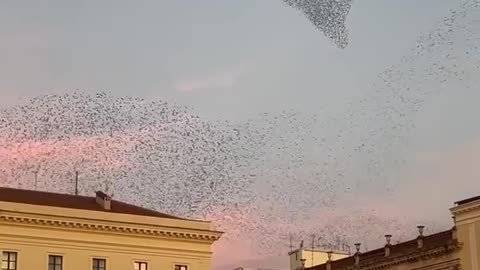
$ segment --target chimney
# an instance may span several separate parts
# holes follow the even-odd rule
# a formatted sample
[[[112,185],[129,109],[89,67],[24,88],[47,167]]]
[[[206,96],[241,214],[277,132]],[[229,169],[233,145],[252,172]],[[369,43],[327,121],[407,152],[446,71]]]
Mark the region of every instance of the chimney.
[[[454,241],[458,240],[457,228],[455,225],[452,229],[452,238]]]
[[[419,232],[419,236],[417,238],[417,244],[419,249],[423,248],[423,242],[424,234],[423,236],[425,226],[421,225],[420,225],[418,226],[417,227]]]
[[[305,266],[306,260],[307,259],[303,258],[299,261],[301,261],[301,268],[299,269],[303,269],[301,270],[305,269]]]
[[[328,260],[327,258],[326,266],[326,270],[331,270],[332,252],[333,253],[332,251],[328,251],[327,254]]]
[[[385,257],[391,256],[390,255],[391,249],[391,241],[392,235],[390,234],[386,234],[388,235],[385,235],[386,240],[385,251]]]
[[[106,194],[105,193],[101,191],[97,191],[96,194],[96,200],[97,204],[98,204],[105,210],[111,210],[111,197]]]
[[[361,252],[360,251],[361,243],[355,243],[356,251],[356,253],[354,255],[355,260],[355,264],[357,267],[358,269],[360,262],[360,256]]]

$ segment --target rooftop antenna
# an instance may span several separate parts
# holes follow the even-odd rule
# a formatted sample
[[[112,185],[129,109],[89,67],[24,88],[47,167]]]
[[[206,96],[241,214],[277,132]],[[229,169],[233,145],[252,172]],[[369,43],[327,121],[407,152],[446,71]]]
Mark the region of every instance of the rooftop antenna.
[[[79,173],[77,170],[75,173],[75,196],[78,196],[78,183]]]
[[[109,194],[110,183],[107,179],[105,182],[105,193],[108,194]]]
[[[315,241],[315,234],[312,234],[312,244],[311,248],[312,246],[311,257],[311,265],[313,268],[314,264],[314,251],[315,245],[314,247]]]
[[[36,169],[34,172],[34,189],[36,192],[37,188],[38,172]]]
[[[290,252],[293,251],[293,245],[292,240],[293,242],[292,236],[290,233]]]

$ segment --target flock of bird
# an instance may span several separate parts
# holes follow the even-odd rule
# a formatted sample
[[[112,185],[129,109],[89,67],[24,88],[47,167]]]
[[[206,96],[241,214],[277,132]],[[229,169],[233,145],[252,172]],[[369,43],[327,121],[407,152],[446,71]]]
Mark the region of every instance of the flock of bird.
[[[351,194],[366,196],[395,189],[395,182],[385,181],[403,162],[402,150],[408,142],[413,117],[425,101],[442,90],[460,86],[471,87],[479,84],[480,54],[478,48],[480,33],[480,0],[470,0],[452,13],[434,29],[419,39],[418,46],[399,63],[380,75],[369,94],[360,100],[353,101],[349,113],[327,119],[292,111],[275,114],[266,113],[244,122],[208,121],[191,114],[187,108],[164,102],[130,97],[117,97],[108,93],[86,94],[79,91],[37,97],[24,104],[0,110],[0,183],[7,186],[73,193],[75,172],[79,174],[79,189],[81,194],[88,195],[99,189],[105,190],[115,198],[176,215],[212,220],[216,228],[227,231],[224,239],[255,239],[253,249],[267,253],[287,248],[292,237],[296,243],[315,234],[319,243],[326,245],[358,241],[360,236],[377,240],[383,227],[395,230],[400,238],[410,234],[404,228],[413,228],[415,223],[401,217],[383,216],[368,209],[354,208],[338,211],[339,201]],[[327,5],[341,5],[339,12],[350,9],[350,1],[322,1]],[[344,41],[344,28],[340,27],[338,32],[326,34]],[[292,1],[286,2],[299,7],[316,1]],[[340,23],[341,18],[325,25]]]
[[[342,49],[346,48],[348,45],[348,33],[345,22],[352,5],[352,0],[282,0],[288,5],[302,12],[306,18],[312,22],[315,27],[321,31],[335,43],[335,45]]]

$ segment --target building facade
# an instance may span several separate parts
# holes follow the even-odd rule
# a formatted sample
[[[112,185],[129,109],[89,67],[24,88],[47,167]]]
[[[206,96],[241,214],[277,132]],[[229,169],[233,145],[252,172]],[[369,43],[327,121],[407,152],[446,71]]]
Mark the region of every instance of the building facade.
[[[336,260],[329,254],[326,262],[312,267],[305,267],[305,269],[312,270],[428,270],[480,270],[480,196],[457,202],[455,206],[450,210],[453,215],[455,222],[454,227],[450,230],[427,236],[423,236],[423,227],[419,226],[419,234],[417,238],[406,242],[400,243],[394,245],[390,243],[391,239],[391,235],[386,235],[386,244],[384,247],[363,253],[359,252],[361,244],[356,244],[356,253],[352,256]]]
[[[211,263],[211,246],[223,233],[211,230],[209,222],[183,219],[114,200],[102,192],[97,192],[95,197],[80,196],[5,188],[0,188],[0,238],[1,270],[82,270],[86,269],[99,270],[153,270],[157,269],[172,270],[209,270]]]
[[[348,257],[349,253],[345,251],[330,251],[319,249],[310,249],[302,247],[292,251],[288,253],[289,257],[290,265],[290,270],[296,270],[302,268],[309,268],[327,262],[329,256],[332,261]]]
[[[458,253],[461,261],[461,270],[475,270],[480,269],[480,196],[468,199],[456,203],[456,206],[450,209],[454,217],[457,230],[457,236],[458,240],[462,245],[461,252]]]

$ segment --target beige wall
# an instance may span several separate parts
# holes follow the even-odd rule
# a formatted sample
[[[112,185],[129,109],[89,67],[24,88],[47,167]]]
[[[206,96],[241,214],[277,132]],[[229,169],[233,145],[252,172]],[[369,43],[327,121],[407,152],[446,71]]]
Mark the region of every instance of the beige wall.
[[[208,223],[193,221],[184,221],[126,215],[119,215],[101,212],[42,207],[34,207],[38,211],[32,214],[32,206],[15,204],[14,210],[10,205],[0,203],[0,251],[13,251],[18,253],[18,270],[47,270],[48,255],[62,255],[64,259],[64,269],[73,270],[91,269],[91,262],[94,257],[107,259],[107,269],[122,270],[133,270],[133,264],[135,260],[148,262],[150,270],[160,269],[173,270],[175,264],[189,265],[189,270],[210,270],[211,246],[215,237],[219,237],[220,233],[209,231]],[[37,214],[47,210],[56,215]],[[118,228],[130,228],[120,232]],[[164,231],[166,235],[161,235],[160,231]],[[88,218],[78,218],[79,215]],[[138,221],[149,221],[142,223]]]
[[[462,266],[462,270],[480,270],[480,201],[476,201],[452,208],[451,210],[455,217],[457,230],[458,239],[463,245],[460,255]]]
[[[461,255],[463,270],[475,270],[480,269],[480,263],[479,259],[480,255],[480,240],[479,236],[480,232],[480,224],[469,223],[471,224],[464,224],[458,226],[458,237],[460,242],[464,243],[463,249]]]

